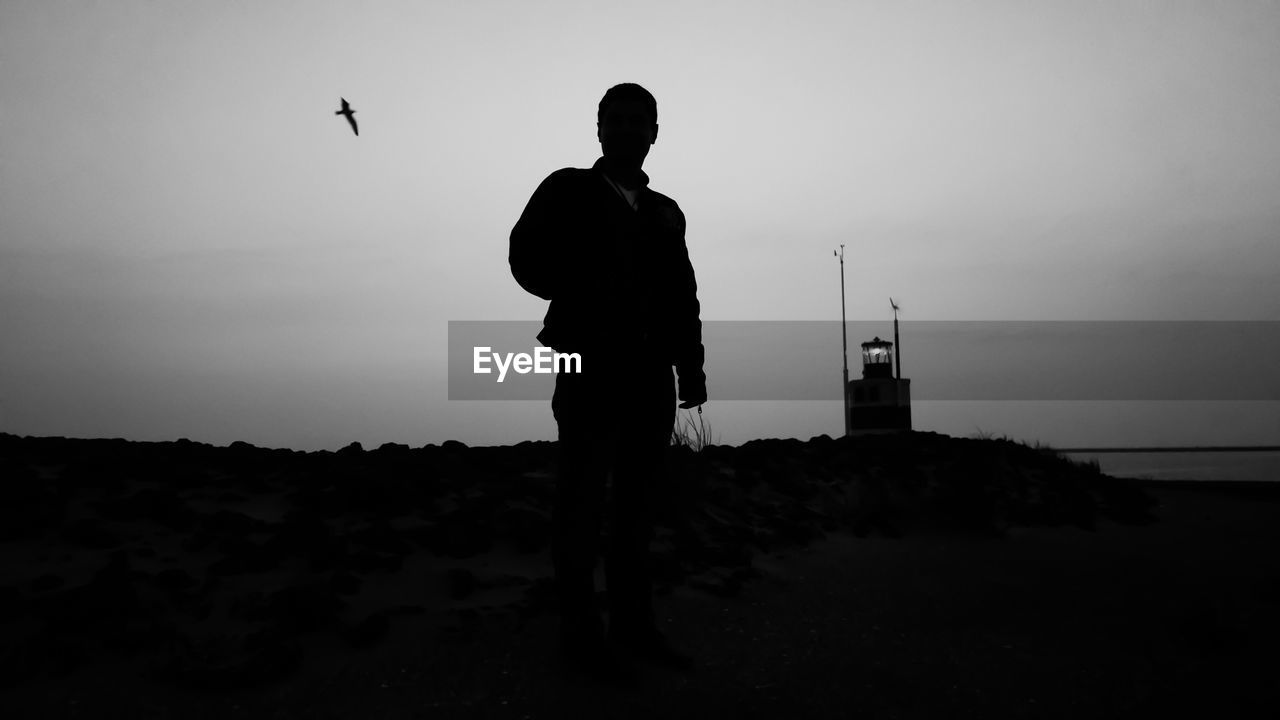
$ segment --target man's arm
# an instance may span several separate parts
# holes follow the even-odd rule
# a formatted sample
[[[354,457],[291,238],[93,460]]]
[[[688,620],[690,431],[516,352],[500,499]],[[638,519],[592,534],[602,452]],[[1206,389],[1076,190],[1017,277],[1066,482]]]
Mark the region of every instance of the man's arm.
[[[702,340],[700,313],[700,303],[697,297],[697,286],[695,274],[688,253],[685,235],[686,224],[683,212],[673,203],[675,220],[679,232],[680,246],[676,262],[674,333],[676,348],[676,367],[679,378],[679,396],[681,407],[687,409],[703,403],[707,400],[704,369],[705,349]]]
[[[511,233],[509,248],[509,262],[513,276],[523,289],[545,300],[551,300],[560,294],[566,272],[565,264],[567,257],[564,234],[566,216],[564,205],[565,169],[550,174],[535,191]]]

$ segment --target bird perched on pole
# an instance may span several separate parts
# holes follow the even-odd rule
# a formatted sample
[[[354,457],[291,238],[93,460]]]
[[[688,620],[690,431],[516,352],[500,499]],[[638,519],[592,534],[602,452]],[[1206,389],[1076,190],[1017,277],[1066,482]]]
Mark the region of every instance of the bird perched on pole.
[[[345,115],[354,133],[358,136],[358,127],[354,115],[357,112],[351,108],[348,102],[344,98],[340,98],[342,105],[342,109],[334,112],[336,114],[341,115]]]

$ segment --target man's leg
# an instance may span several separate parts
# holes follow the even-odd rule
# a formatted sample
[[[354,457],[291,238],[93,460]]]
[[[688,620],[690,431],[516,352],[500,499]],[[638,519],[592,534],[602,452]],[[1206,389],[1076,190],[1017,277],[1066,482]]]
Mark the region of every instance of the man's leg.
[[[647,369],[634,378],[637,388],[645,391],[636,396],[622,412],[628,417],[620,423],[617,456],[612,492],[611,523],[606,569],[611,629],[616,633],[647,631],[656,626],[652,600],[652,580],[649,556],[657,501],[655,493],[659,473],[665,472],[665,453],[670,440],[675,418],[675,388],[670,366]]]
[[[579,376],[563,373],[557,376],[552,406],[559,433],[559,464],[553,520],[552,555],[557,592],[561,610],[561,635],[567,644],[578,646],[587,645],[603,637],[603,626],[595,600],[594,574],[599,547],[608,463],[609,438],[599,424],[587,416],[590,394]]]

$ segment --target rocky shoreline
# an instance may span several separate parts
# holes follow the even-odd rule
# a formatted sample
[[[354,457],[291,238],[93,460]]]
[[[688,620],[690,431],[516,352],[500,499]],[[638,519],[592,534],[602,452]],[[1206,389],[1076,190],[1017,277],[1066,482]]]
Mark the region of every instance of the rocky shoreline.
[[[416,448],[391,443],[369,451],[355,443],[334,453],[265,449],[238,442],[224,448],[184,440],[162,443],[0,436],[0,471],[8,498],[0,507],[0,552],[6,560],[0,582],[0,628],[5,638],[0,677],[9,686],[62,675],[116,657],[142,658],[154,680],[182,687],[229,690],[286,678],[304,662],[301,640],[328,635],[352,650],[374,646],[409,618],[441,615],[440,639],[463,639],[484,615],[500,615],[515,626],[555,609],[547,555],[558,444],[526,441],[513,446],[469,447],[453,441]],[[720,596],[735,596],[759,574],[752,558],[781,548],[803,547],[833,532],[892,538],[926,534],[960,534],[998,538],[1017,527],[1066,525],[1090,531],[1102,519],[1131,525],[1152,522],[1154,501],[1138,482],[1114,478],[1045,450],[1003,440],[960,439],[929,432],[833,439],[757,440],[738,446],[669,449],[653,550],[655,582],[660,594],[681,586]]]

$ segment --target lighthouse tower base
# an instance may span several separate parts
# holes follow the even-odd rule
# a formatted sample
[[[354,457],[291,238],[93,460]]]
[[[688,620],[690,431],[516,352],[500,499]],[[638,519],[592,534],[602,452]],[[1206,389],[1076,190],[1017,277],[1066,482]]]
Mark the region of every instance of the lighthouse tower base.
[[[862,434],[868,431],[912,430],[910,401],[910,379],[864,378],[849,382],[847,391],[850,398],[850,434]]]

